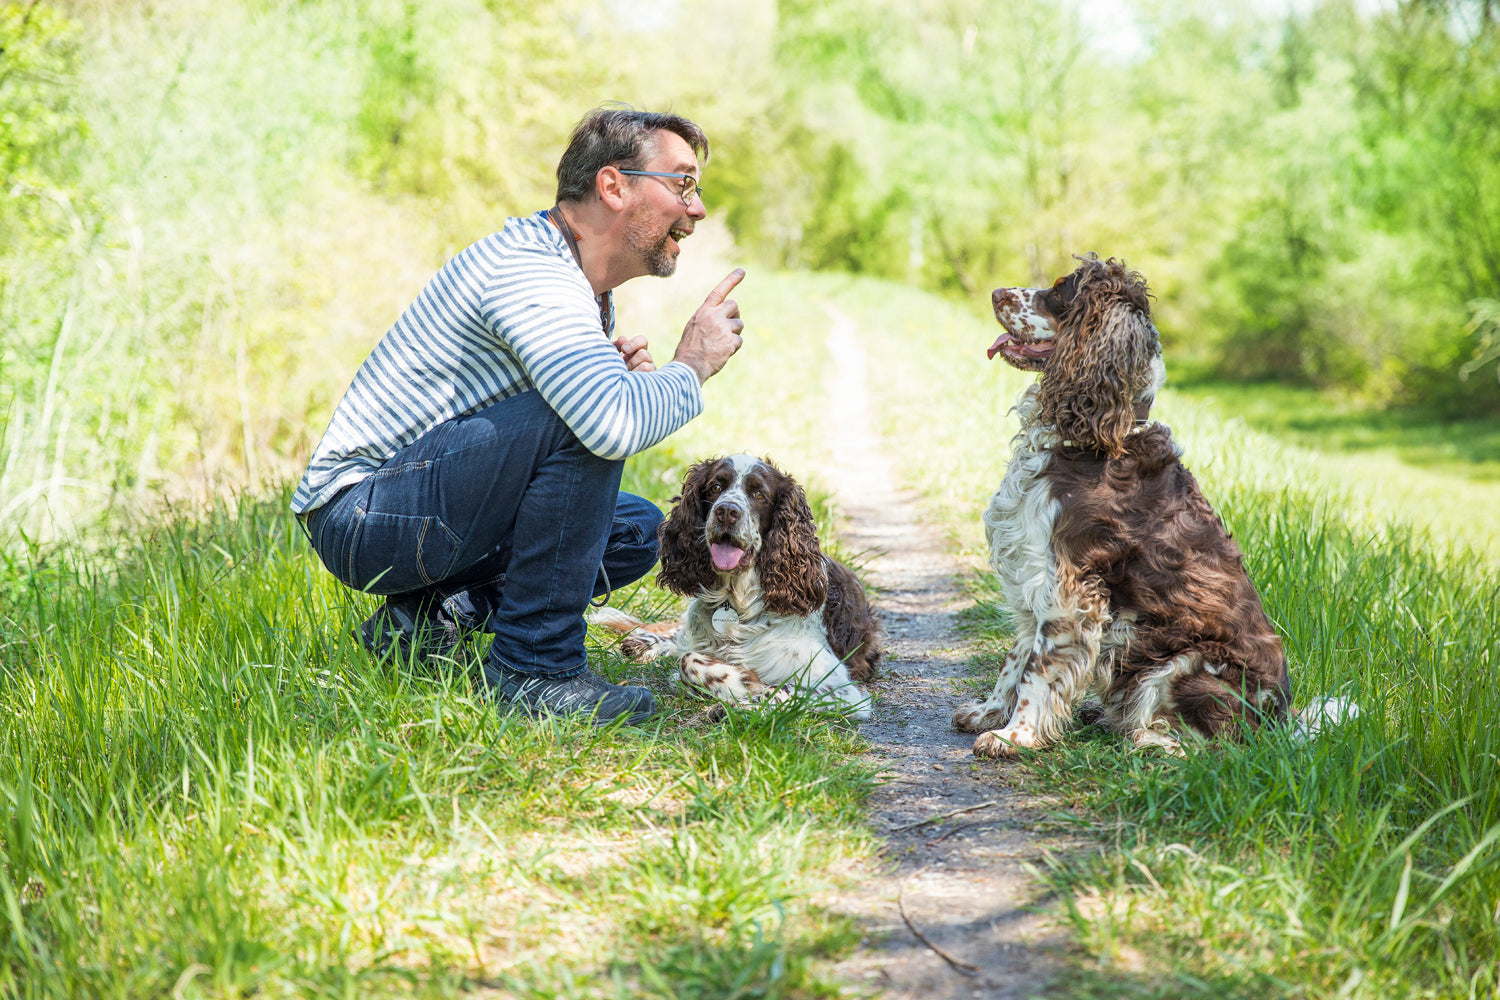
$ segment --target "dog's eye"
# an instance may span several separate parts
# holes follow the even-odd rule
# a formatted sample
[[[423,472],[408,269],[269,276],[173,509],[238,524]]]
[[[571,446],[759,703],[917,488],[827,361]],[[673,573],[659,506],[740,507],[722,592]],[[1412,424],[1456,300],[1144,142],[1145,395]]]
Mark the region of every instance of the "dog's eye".
[[[1042,301],[1048,310],[1057,313],[1071,304],[1077,295],[1077,286],[1070,275],[1059,279],[1042,297]]]
[[[752,492],[752,498],[758,501],[763,501],[765,498],[765,494],[763,490],[757,489]]]
[[[714,482],[709,485],[708,490],[710,494],[716,495],[723,491],[723,485],[718,482]]]

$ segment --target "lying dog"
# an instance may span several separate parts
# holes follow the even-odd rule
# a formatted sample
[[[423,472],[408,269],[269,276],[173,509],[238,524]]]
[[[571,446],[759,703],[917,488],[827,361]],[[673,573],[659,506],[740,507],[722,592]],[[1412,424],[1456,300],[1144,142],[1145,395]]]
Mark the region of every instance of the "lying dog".
[[[869,678],[880,657],[876,624],[861,585],[849,569],[821,552],[805,493],[791,477],[762,459],[743,454],[694,464],[661,531],[661,566],[657,580],[663,587],[690,600],[682,622],[647,625],[615,609],[600,609],[593,622],[625,634],[621,650],[642,662],[668,653],[680,656],[680,677],[687,685],[726,703],[743,705],[765,698],[784,700],[799,691],[815,704],[861,721],[869,718],[869,697],[855,683]]]
[[[952,720],[958,730],[977,733],[975,755],[996,757],[1050,744],[1071,724],[1075,704],[1091,693],[1102,701],[1104,723],[1136,741],[1178,749],[1176,729],[1213,737],[1286,719],[1291,691],[1286,656],[1242,563],[1242,554],[1182,463],[1168,427],[1148,420],[1149,409],[1166,376],[1145,282],[1121,261],[1090,256],[1050,288],[999,288],[992,293],[994,312],[1004,331],[988,351],[1019,369],[1042,373],[1015,407],[1021,421],[1004,479],[983,513],[991,560],[1018,632],[988,700],[959,708]]]

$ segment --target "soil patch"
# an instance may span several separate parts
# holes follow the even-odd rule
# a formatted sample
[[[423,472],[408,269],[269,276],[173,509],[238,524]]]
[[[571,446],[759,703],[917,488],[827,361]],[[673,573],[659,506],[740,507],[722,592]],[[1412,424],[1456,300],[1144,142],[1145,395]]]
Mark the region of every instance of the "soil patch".
[[[861,728],[886,779],[871,800],[871,820],[886,837],[883,866],[831,902],[831,909],[856,916],[869,930],[862,948],[838,967],[842,973],[889,998],[1022,998],[1041,994],[1069,939],[1029,867],[1046,853],[1061,854],[1087,847],[1084,841],[1043,831],[1050,802],[1015,785],[1025,765],[975,760],[971,752],[973,736],[952,730],[950,714],[968,696],[959,685],[972,650],[956,627],[954,615],[968,604],[958,585],[966,569],[949,551],[939,530],[923,521],[916,492],[898,489],[872,413],[866,386],[866,356],[852,319],[828,305],[830,320],[829,445],[834,458],[828,477],[838,496],[840,540],[860,558],[882,626],[886,652],[873,718]]]

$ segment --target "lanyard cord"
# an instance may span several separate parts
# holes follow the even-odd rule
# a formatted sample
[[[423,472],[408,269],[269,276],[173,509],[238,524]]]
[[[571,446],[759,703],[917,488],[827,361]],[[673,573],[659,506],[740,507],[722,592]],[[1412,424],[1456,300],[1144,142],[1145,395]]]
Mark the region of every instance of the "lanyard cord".
[[[577,243],[577,237],[560,210],[560,206],[555,206],[546,212],[549,220],[559,229],[581,270],[583,265]],[[600,312],[601,327],[608,336],[609,328],[609,317],[612,310],[612,291],[607,291],[596,297]]]

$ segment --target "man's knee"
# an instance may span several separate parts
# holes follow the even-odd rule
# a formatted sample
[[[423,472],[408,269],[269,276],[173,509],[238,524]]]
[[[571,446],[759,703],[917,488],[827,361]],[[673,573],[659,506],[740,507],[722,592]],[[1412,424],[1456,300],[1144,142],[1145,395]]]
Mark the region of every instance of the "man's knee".
[[[655,566],[659,551],[658,529],[664,518],[662,511],[648,500],[630,494],[620,493],[604,557],[604,571],[597,587],[598,593],[619,588],[642,578]]]
[[[648,542],[654,550],[657,543],[659,527],[665,518],[663,512],[650,501],[634,495],[621,492],[618,498],[615,514],[616,527],[622,524],[630,526],[643,542]]]

